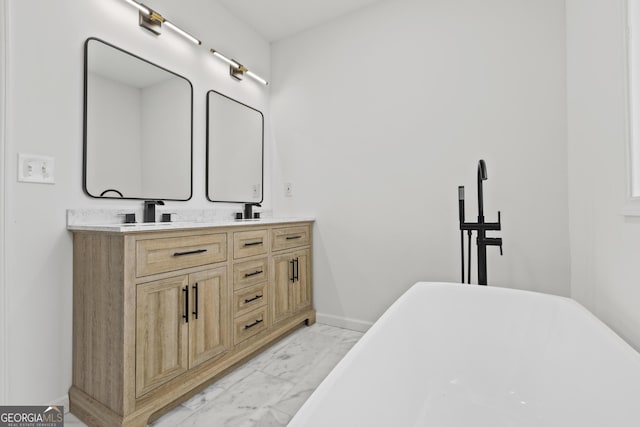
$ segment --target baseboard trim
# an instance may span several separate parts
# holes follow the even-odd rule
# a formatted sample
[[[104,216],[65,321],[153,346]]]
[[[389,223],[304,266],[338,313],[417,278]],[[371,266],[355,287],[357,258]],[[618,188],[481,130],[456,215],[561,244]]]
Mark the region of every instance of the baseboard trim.
[[[374,324],[370,322],[338,316],[320,313],[316,313],[316,319],[317,323],[361,332],[365,332]]]

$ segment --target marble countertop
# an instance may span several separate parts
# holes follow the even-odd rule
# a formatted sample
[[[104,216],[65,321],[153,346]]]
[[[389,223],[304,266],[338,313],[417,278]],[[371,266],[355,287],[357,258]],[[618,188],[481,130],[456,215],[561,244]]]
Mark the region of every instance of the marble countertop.
[[[185,230],[203,228],[260,225],[283,224],[301,222],[313,222],[316,218],[306,217],[293,217],[289,218],[266,218],[246,220],[220,220],[204,222],[196,221],[174,222],[165,223],[161,222],[151,223],[140,223],[126,224],[122,223],[102,224],[76,224],[67,226],[68,231],[97,231],[121,233],[136,232],[144,232],[174,230]]]

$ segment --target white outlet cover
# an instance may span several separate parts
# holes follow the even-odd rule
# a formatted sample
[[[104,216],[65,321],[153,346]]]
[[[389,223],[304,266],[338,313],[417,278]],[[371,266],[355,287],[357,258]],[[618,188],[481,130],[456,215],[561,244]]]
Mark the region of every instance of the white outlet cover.
[[[55,160],[52,156],[35,155],[23,153],[18,153],[18,182],[55,184]]]
[[[284,192],[286,197],[291,197],[293,196],[293,192],[292,183],[288,182],[286,183],[284,183]]]

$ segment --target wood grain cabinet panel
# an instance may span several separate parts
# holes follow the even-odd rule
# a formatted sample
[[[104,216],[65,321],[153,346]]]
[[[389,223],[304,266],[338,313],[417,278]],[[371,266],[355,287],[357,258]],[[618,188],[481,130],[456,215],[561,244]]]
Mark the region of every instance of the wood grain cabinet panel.
[[[188,347],[189,325],[186,320],[187,310],[187,300],[188,276],[180,276],[137,286],[136,347],[136,397],[139,397],[188,370]]]
[[[312,296],[310,272],[311,261],[310,250],[298,251],[292,255],[295,256],[296,278],[296,282],[292,287],[292,294],[291,294],[293,310],[296,312],[311,306],[312,300]]]
[[[240,231],[234,233],[234,259],[244,258],[257,255],[266,254],[268,250],[267,242],[268,234],[268,230],[264,229],[262,230]]]
[[[272,250],[276,251],[309,245],[311,240],[311,232],[309,224],[278,228],[273,228],[271,234]]]
[[[183,237],[138,240],[136,247],[136,256],[137,276],[140,277],[158,273],[174,271],[180,269],[226,261],[227,254],[227,234],[217,233]]]
[[[265,282],[235,291],[234,294],[234,305],[235,317],[242,315],[256,308],[267,304],[268,295],[267,297],[268,288],[266,280]]]
[[[268,258],[264,257],[259,259],[241,262],[235,262],[233,266],[234,282],[234,289],[239,289],[265,281],[268,279]]]
[[[293,312],[290,290],[291,286],[294,282],[294,267],[290,254],[273,256],[272,267],[272,271],[274,275],[274,279],[272,285],[274,291],[272,301],[273,322],[276,323],[286,317]]]
[[[191,293],[191,318],[189,322],[189,369],[196,366],[226,352],[230,347],[229,333],[230,321],[227,300],[228,291],[226,267],[215,269],[189,275]]]
[[[265,306],[252,311],[235,319],[234,336],[234,342],[236,345],[241,343],[251,337],[256,335],[261,332],[266,330],[268,326],[268,308]]]

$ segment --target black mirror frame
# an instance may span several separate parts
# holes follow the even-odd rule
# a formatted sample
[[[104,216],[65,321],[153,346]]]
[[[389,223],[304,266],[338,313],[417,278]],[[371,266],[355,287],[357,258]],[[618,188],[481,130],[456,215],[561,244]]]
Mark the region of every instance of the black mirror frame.
[[[97,199],[134,200],[149,200],[147,199],[174,201],[187,201],[191,199],[193,195],[193,97],[193,86],[189,79],[185,77],[134,54],[96,37],[88,37],[84,44],[84,66],[83,119],[83,190],[86,195],[92,198]],[[97,196],[90,194],[87,188],[87,120],[88,65],[88,56],[89,42],[93,40],[99,42],[133,57],[144,62],[161,69],[186,81],[189,85],[191,92],[190,137],[190,186],[189,197],[185,199],[175,199],[159,197],[119,197]],[[120,192],[114,189],[104,190],[102,194],[109,192]]]

